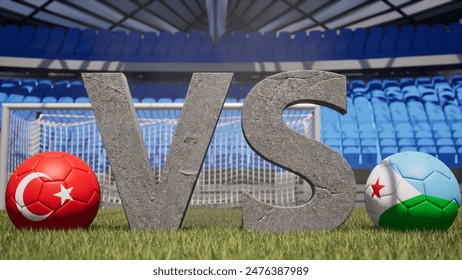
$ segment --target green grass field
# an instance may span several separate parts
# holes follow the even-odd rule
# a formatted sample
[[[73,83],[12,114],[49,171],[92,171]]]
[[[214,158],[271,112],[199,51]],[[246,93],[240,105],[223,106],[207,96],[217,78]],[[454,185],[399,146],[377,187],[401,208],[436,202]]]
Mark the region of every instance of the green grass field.
[[[174,232],[136,231],[129,230],[124,214],[122,210],[101,210],[89,230],[50,231],[16,230],[8,219],[6,212],[0,212],[0,259],[7,259],[348,259],[462,259],[462,219],[460,215],[451,229],[447,232],[421,231],[398,232],[386,230],[380,230],[373,227],[365,209],[357,207],[344,225],[335,230],[326,232],[307,232],[276,234],[251,232],[242,230],[240,209],[189,209],[183,229]]]

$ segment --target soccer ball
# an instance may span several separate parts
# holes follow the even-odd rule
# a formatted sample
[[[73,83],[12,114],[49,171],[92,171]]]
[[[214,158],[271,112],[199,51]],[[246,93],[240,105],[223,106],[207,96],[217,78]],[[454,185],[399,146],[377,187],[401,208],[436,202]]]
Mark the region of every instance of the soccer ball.
[[[461,195],[458,183],[454,175],[448,167],[438,159],[430,155],[419,152],[401,152],[386,158],[373,169],[366,183],[365,202],[369,216],[377,227],[401,230],[414,229],[431,229],[446,230],[452,225],[457,215],[461,202]]]
[[[77,157],[63,152],[47,152],[33,156],[22,163],[11,176],[7,186],[5,199],[7,212],[10,219],[17,228],[54,229],[88,228],[98,212],[100,200],[100,188],[95,174],[87,164]]]

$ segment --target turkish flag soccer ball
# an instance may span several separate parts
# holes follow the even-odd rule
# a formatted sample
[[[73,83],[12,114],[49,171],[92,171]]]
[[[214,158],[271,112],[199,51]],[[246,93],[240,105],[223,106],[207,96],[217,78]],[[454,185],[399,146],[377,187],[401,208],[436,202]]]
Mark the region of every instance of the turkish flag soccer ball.
[[[83,161],[77,157],[63,152],[46,152],[32,157],[21,164],[11,176],[6,189],[6,209],[9,217],[13,224],[18,228],[57,229],[88,228],[95,217],[99,208],[100,198],[100,190],[98,181],[92,169]]]

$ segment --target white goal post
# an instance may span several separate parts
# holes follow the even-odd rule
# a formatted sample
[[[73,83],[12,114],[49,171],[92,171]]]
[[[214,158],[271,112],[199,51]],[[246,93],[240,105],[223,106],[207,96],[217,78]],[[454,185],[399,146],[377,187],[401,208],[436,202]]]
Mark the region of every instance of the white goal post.
[[[38,153],[49,151],[62,151],[76,155],[88,163],[96,173],[101,187],[102,200],[101,207],[120,206],[120,200],[94,116],[90,103],[3,103],[2,114],[0,146],[0,209],[5,209],[4,196],[9,176],[24,160]],[[301,205],[311,197],[311,188],[297,176],[285,170],[270,164],[257,156],[246,143],[242,134],[240,119],[243,103],[225,103],[198,180],[191,202],[191,206],[228,207],[240,206],[240,194],[244,189],[258,199],[274,205],[287,206]],[[154,175],[158,182],[183,104],[179,103],[135,103],[141,129]],[[290,127],[300,133],[320,141],[320,107],[312,104],[297,104],[286,109],[283,114],[283,120]]]

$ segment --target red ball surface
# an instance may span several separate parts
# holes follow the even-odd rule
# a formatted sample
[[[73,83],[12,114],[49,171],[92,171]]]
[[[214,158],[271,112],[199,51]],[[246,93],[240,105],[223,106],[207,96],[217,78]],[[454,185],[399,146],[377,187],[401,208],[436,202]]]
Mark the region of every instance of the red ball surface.
[[[100,187],[93,170],[83,161],[77,157],[63,152],[46,152],[32,157],[22,163],[11,176],[7,186],[5,199],[7,212],[10,219],[17,228],[57,229],[88,228],[98,212],[100,200]]]

